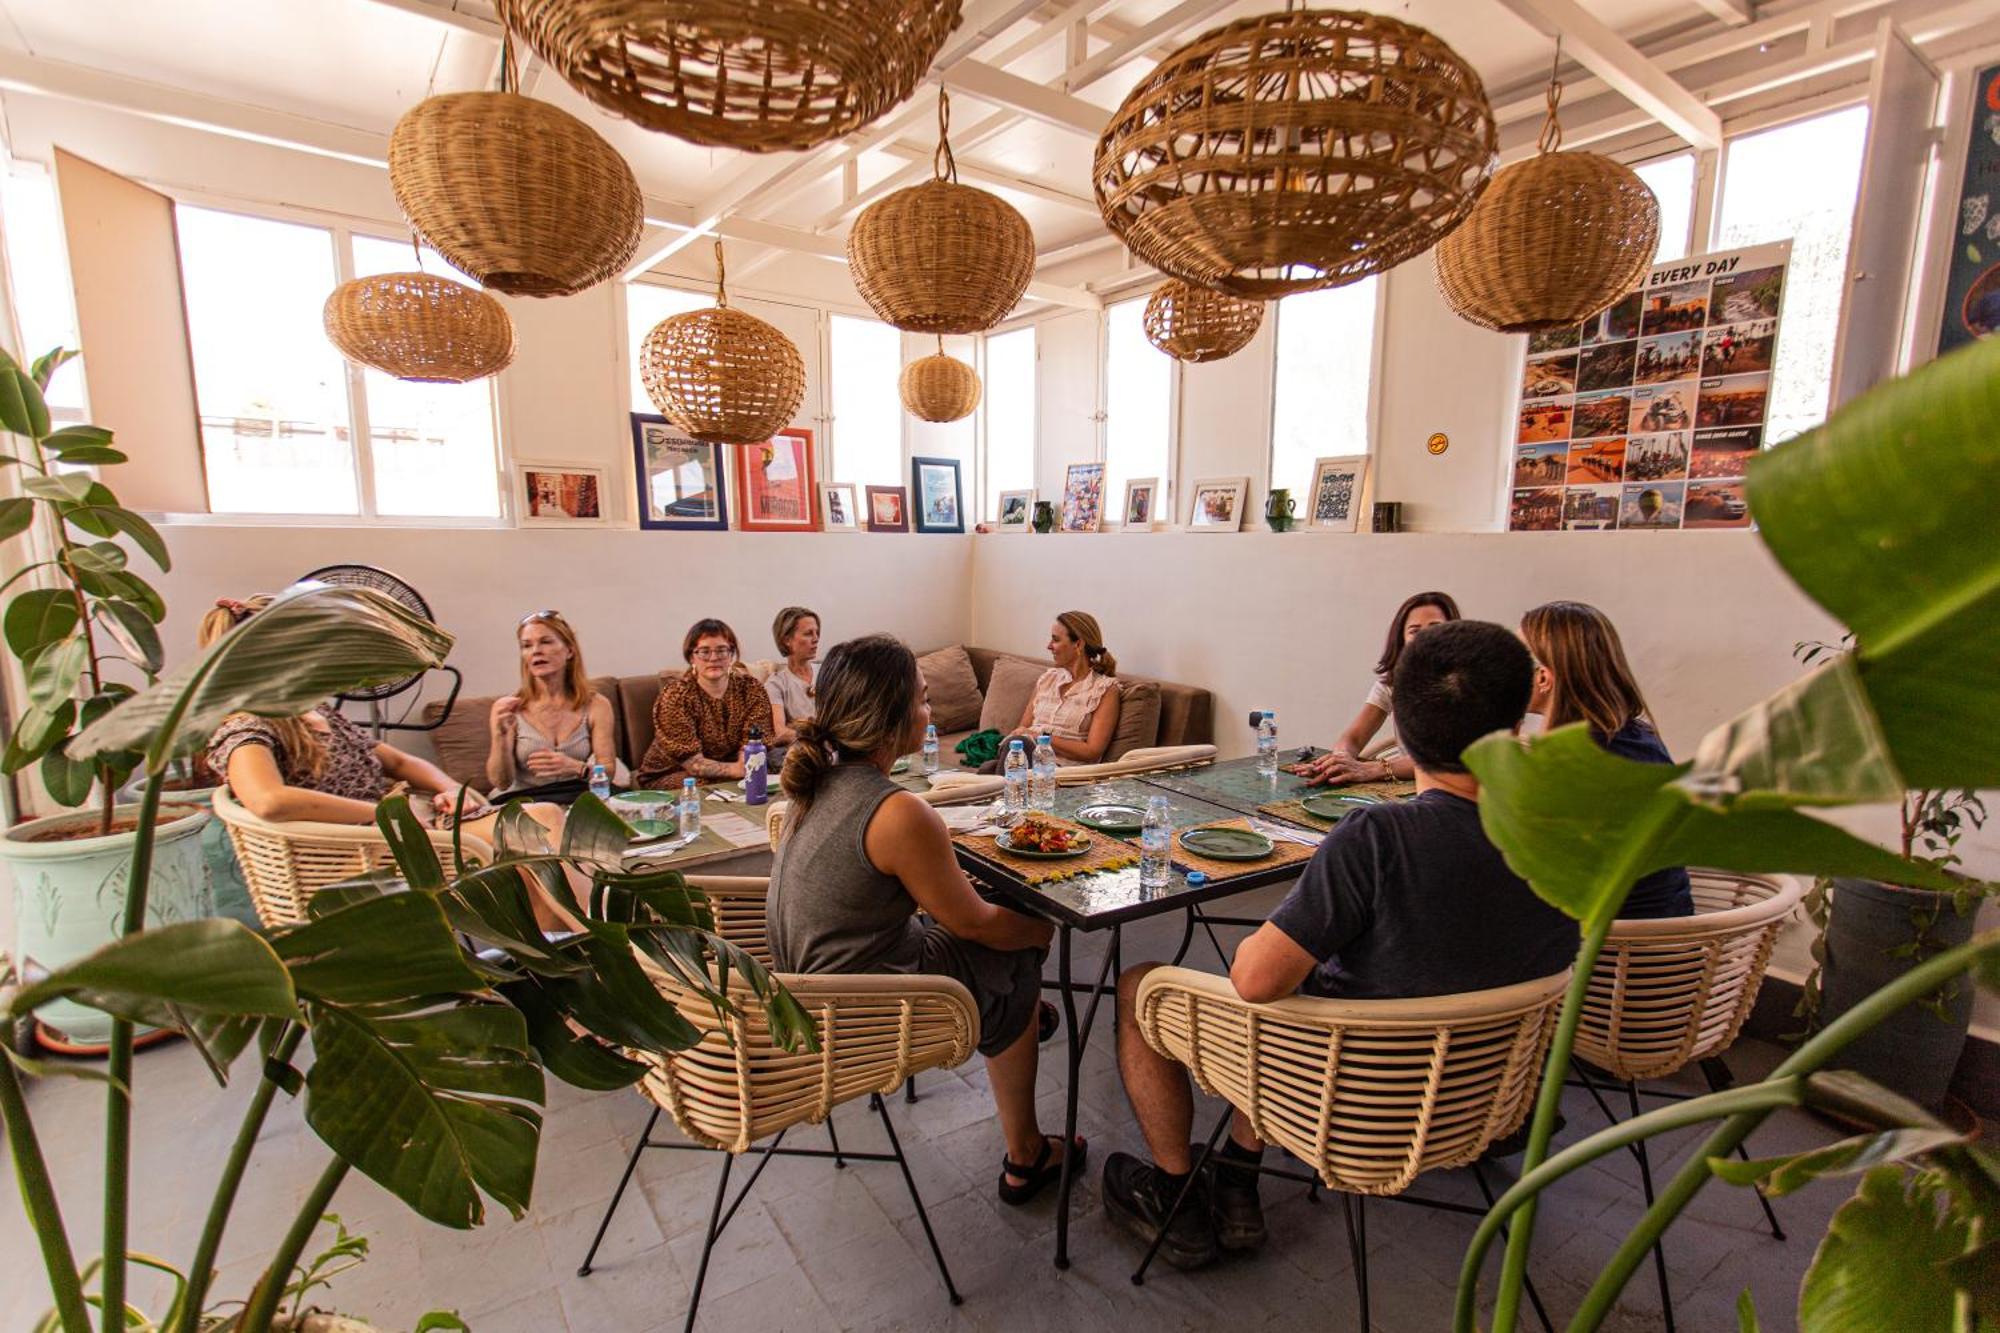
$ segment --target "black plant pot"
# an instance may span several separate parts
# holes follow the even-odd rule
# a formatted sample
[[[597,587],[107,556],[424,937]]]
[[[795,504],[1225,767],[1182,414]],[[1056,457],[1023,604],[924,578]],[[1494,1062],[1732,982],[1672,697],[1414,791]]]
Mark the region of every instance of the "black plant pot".
[[[1949,896],[1866,880],[1834,879],[1826,934],[1819,1022],[1822,1027],[1929,957],[1967,942],[1973,934],[1976,912],[1956,913]],[[1855,1071],[1929,1108],[1941,1105],[1967,1039],[1975,987],[1962,977],[1942,1019],[1928,1007],[1906,1005],[1842,1051],[1834,1065]],[[1893,952],[1918,937],[1918,917],[1934,915],[1919,954],[1892,957]]]

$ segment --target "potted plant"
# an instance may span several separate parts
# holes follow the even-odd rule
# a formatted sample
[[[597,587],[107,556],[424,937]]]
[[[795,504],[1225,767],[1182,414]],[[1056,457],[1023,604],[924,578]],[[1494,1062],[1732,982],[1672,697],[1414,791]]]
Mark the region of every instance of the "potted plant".
[[[133,568],[135,551],[164,571],[170,563],[161,535],[144,518],[120,506],[112,490],[81,468],[107,469],[126,460],[107,429],[91,425],[53,426],[43,393],[52,374],[76,354],[58,348],[25,370],[0,351],[0,426],[21,442],[0,461],[18,477],[20,494],[0,501],[0,542],[24,537],[30,554],[1,588],[19,585],[0,616],[7,651],[17,660],[26,688],[25,705],[0,761],[0,771],[13,776],[34,767],[52,802],[77,808],[96,798],[93,812],[32,819],[5,831],[0,853],[15,886],[15,957],[28,966],[58,967],[116,937],[125,914],[126,872],[136,834],[137,807],[116,795],[135,768],[136,755],[111,752],[86,761],[70,752],[75,734],[136,691],[133,682],[114,679],[115,667],[150,684],[160,668],[164,601]],[[207,809],[191,802],[166,805],[160,812],[147,919],[160,923],[204,917],[210,912],[210,882],[201,842]],[[100,1012],[63,1000],[38,1014],[46,1039],[66,1049],[101,1050],[109,1043],[109,1020]]]

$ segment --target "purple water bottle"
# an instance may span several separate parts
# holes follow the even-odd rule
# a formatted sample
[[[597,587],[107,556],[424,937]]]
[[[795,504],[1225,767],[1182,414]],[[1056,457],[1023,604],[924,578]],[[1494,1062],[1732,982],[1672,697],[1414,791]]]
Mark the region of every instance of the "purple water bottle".
[[[744,790],[746,803],[754,806],[765,804],[768,799],[768,777],[767,748],[762,738],[761,728],[753,724],[749,729],[747,742],[744,748]]]

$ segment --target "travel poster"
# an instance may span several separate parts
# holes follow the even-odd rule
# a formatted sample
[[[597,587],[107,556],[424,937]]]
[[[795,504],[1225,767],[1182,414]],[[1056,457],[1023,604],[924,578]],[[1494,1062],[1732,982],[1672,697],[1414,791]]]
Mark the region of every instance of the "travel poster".
[[[1749,459],[1762,449],[1790,245],[1788,241],[1658,263],[1640,287],[1583,323],[1529,336],[1508,472],[1508,528],[1515,531],[1741,528],[1751,525],[1743,487]]]
[[[2000,330],[2000,65],[1991,66],[1974,74],[1969,143],[1959,191],[1947,272],[1938,348],[1939,355]]]

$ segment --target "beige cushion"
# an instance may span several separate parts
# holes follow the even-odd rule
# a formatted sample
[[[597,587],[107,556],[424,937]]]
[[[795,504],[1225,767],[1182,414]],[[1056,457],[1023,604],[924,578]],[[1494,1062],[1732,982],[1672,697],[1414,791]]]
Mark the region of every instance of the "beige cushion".
[[[1121,705],[1118,725],[1104,758],[1108,761],[1119,759],[1129,751],[1153,746],[1157,742],[1161,708],[1161,690],[1156,682],[1145,680],[1120,680]]]
[[[761,683],[767,683],[780,665],[775,659],[761,659],[744,663],[743,668]]]
[[[995,661],[978,720],[978,729],[1008,733],[1018,726],[1030,702],[1036,682],[1049,666],[1011,657],[1002,657]]]
[[[969,656],[962,646],[950,646],[918,658],[919,669],[926,683],[933,723],[941,733],[967,730],[981,724],[983,699]]]

